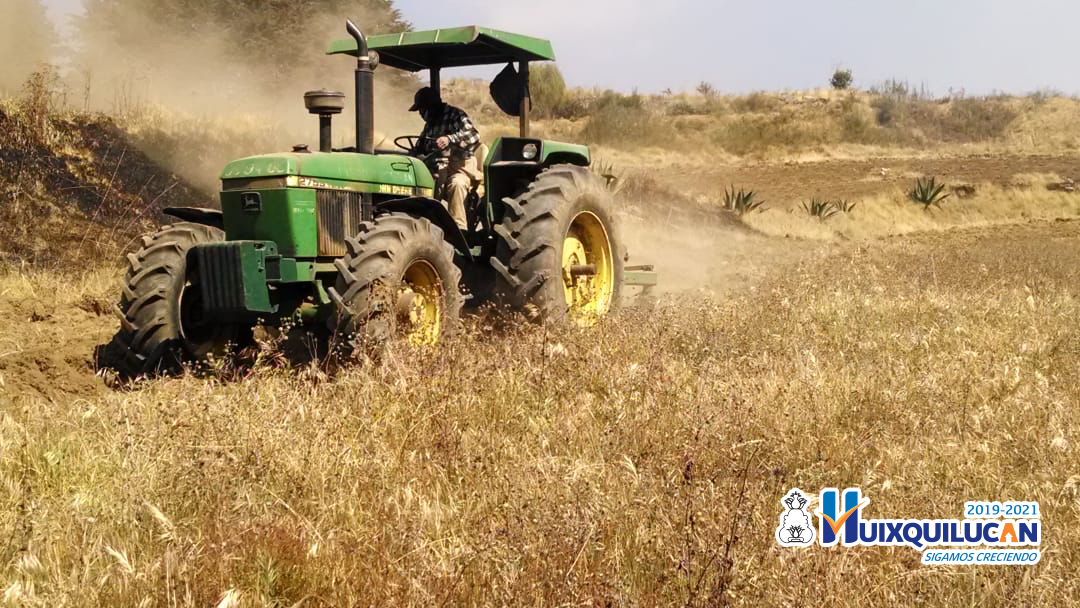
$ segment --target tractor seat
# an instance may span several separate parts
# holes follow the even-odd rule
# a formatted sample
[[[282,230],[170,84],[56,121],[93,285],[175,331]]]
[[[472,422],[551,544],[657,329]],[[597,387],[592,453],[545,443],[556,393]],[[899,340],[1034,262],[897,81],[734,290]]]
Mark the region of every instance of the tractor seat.
[[[481,142],[474,151],[472,158],[466,161],[465,165],[465,169],[473,181],[473,190],[478,189],[483,185],[484,177],[484,169],[483,164],[489,152],[489,148]]]
[[[466,203],[467,226],[466,231],[470,232],[479,225],[483,224],[482,211],[479,204],[484,195],[484,164],[490,148],[482,143],[474,150],[473,157],[467,160],[465,164],[465,172],[470,176],[472,183]]]

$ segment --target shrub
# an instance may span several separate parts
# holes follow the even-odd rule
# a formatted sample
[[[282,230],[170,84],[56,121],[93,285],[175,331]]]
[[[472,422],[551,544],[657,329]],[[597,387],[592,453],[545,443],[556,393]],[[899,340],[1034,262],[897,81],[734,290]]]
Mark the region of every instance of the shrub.
[[[705,109],[687,101],[679,101],[672,104],[667,111],[668,115],[673,116],[704,115],[708,113]]]
[[[882,96],[872,100],[871,106],[875,112],[875,117],[878,125],[885,127],[894,126],[903,112],[903,103],[895,98]]]
[[[732,107],[736,112],[745,113],[764,113],[776,111],[782,106],[782,102],[776,97],[767,93],[761,92],[755,92],[748,95],[737,98],[732,101]]]
[[[668,140],[670,136],[670,129],[657,122],[654,115],[646,109],[642,96],[637,94],[625,95],[612,91],[606,91],[590,105],[590,115],[580,135],[586,142],[606,144],[641,145],[657,144]]]
[[[858,143],[876,143],[880,138],[880,133],[875,122],[874,110],[870,107],[860,104],[853,95],[841,102],[839,116],[839,123],[841,130],[841,137],[842,141]]]
[[[849,88],[853,81],[853,75],[851,69],[837,69],[832,76],[830,80],[830,83],[833,88],[839,90],[845,90]]]
[[[1008,102],[1000,99],[959,99],[951,102],[939,126],[941,139],[945,141],[968,142],[997,138],[1003,135],[1011,122],[1015,119],[1018,113]]]
[[[566,97],[566,84],[556,64],[547,64],[538,64],[531,68],[529,73],[530,93],[533,105],[533,109],[539,117],[554,117]]]
[[[48,137],[50,119],[59,104],[58,99],[60,92],[60,79],[56,69],[50,65],[44,65],[29,75],[23,86],[23,94],[18,100],[18,106],[24,133],[27,138],[36,145],[44,145]]]
[[[553,118],[572,119],[579,119],[589,116],[589,108],[587,103],[578,93],[567,93],[559,104],[555,108],[553,114]]]
[[[775,114],[750,114],[738,115],[720,127],[712,136],[713,142],[719,145],[732,154],[743,155],[759,152],[772,148],[798,148],[825,143],[832,134],[816,124],[802,120],[794,113],[782,112]]]

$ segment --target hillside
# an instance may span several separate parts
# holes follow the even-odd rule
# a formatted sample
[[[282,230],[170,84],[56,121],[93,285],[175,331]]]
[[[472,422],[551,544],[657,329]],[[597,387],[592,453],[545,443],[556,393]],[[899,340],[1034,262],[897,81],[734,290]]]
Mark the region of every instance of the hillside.
[[[935,97],[899,82],[889,82],[868,90],[818,90],[727,95],[715,93],[626,94],[608,90],[567,89],[545,105],[534,105],[534,109],[543,119],[538,127],[543,134],[626,150],[649,148],[679,153],[693,159],[806,160],[876,156],[968,155],[981,153],[1044,154],[1080,154],[1080,99],[1041,93],[1023,96],[966,97],[962,95]],[[445,85],[448,100],[479,115],[494,132],[507,132],[514,127],[489,100],[485,81],[454,78]]]
[[[0,101],[0,194],[5,202],[0,208],[0,259],[6,264],[72,268],[95,266],[105,260],[118,259],[135,237],[164,219],[160,212],[164,207],[186,205],[205,206],[213,204],[211,198],[148,157],[110,117],[57,111],[48,90],[39,87],[20,99]]]

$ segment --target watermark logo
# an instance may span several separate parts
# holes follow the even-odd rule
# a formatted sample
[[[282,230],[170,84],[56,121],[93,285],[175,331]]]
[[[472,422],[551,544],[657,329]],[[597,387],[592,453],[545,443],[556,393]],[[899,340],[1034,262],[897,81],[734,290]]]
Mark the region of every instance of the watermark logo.
[[[781,501],[786,509],[780,518],[780,522],[776,532],[777,541],[783,546],[787,547],[808,546],[812,545],[816,535],[812,521],[807,508],[811,502],[800,489],[794,488]]]
[[[848,488],[841,493],[837,488],[824,488],[819,495],[817,511],[818,521],[816,539],[819,546],[906,546],[923,553],[922,564],[1031,564],[1039,562],[1042,531],[1041,513],[1037,502],[967,502],[964,506],[964,519],[869,519],[864,513],[871,500],[863,497],[860,488]],[[810,499],[798,488],[790,491],[781,501],[786,507],[776,532],[777,542],[786,547],[812,545],[815,539],[813,529],[808,535],[804,530],[804,521],[814,526],[808,515]]]

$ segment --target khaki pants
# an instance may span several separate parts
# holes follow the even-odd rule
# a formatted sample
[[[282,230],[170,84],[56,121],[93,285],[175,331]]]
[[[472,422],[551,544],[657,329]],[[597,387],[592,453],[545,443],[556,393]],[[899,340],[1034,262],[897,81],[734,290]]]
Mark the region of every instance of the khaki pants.
[[[450,214],[461,229],[466,228],[467,218],[465,204],[472,185],[472,178],[465,164],[471,160],[451,158],[449,166],[439,171],[439,180],[436,186],[436,191],[439,197],[446,205]]]

